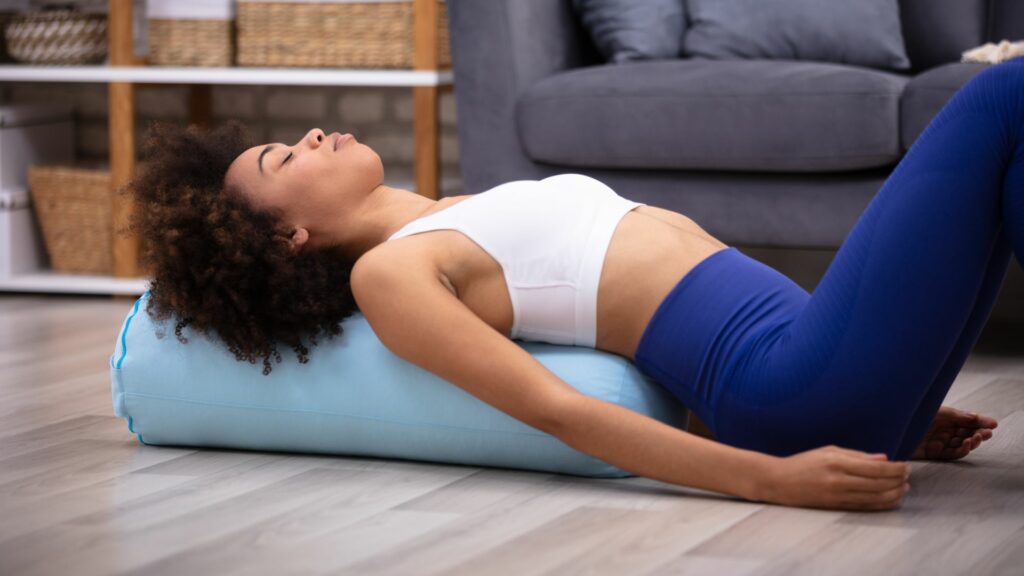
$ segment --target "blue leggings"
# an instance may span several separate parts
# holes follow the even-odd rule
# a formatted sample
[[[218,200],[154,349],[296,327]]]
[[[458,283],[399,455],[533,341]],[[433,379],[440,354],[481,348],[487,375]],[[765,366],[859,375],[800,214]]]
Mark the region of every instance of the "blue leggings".
[[[781,456],[832,444],[908,460],[921,441],[985,324],[1006,273],[1012,249],[1020,266],[1024,255],[1024,57],[985,69],[956,93],[916,141],[863,212],[811,295],[778,271],[730,247],[711,254],[683,277],[660,305],[645,330],[634,357],[638,368],[670,391],[708,425],[719,442]]]

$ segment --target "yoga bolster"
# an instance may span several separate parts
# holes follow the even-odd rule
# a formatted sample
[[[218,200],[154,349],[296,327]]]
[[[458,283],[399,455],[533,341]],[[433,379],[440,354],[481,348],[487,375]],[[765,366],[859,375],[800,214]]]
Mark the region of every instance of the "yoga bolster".
[[[110,362],[114,414],[127,419],[129,428],[143,444],[312,453],[379,458],[390,458],[541,471],[593,477],[629,477],[630,473],[569,447],[557,438],[525,424],[429,372],[394,355],[384,346],[359,312],[342,321],[343,334],[332,339],[318,338],[319,346],[310,346],[310,362],[301,365],[290,347],[281,350],[282,360],[267,377],[262,374],[262,363],[238,362],[221,341],[184,328],[181,333],[189,342],[182,345],[174,334],[174,317],[157,323],[145,312],[149,291],[137,300],[123,323]],[[669,392],[639,372],[629,359],[594,349],[515,340],[532,356],[581,393],[622,406],[684,430],[689,412]]]

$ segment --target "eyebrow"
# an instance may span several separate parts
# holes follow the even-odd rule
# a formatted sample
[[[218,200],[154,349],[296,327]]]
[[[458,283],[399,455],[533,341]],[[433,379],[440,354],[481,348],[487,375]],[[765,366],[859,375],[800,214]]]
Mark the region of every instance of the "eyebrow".
[[[258,165],[259,171],[262,175],[263,171],[262,165],[263,157],[273,149],[276,145],[269,144],[262,150],[258,158]]]

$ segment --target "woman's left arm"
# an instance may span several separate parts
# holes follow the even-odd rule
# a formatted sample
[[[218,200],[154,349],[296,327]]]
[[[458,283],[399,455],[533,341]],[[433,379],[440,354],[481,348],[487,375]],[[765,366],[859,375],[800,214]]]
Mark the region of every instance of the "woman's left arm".
[[[351,272],[351,288],[361,311],[384,346],[397,356],[431,372],[511,416],[541,431],[555,434],[567,412],[565,408],[569,399],[582,394],[557,376],[521,347],[486,323],[453,294],[443,283],[443,276],[434,264],[421,255],[411,255],[392,250],[375,248],[376,253],[363,255]]]
[[[351,287],[360,309],[383,344],[394,354],[433,373],[518,420],[562,440],[566,445],[634,474],[674,484],[732,494],[743,498],[789,504],[857,509],[891,507],[899,500],[906,466],[902,463],[878,461],[863,453],[830,447],[786,459],[726,445],[699,437],[613,403],[586,396],[562,380],[521,347],[486,323],[444,286],[439,269],[426,258],[386,248],[363,256],[351,271]]]

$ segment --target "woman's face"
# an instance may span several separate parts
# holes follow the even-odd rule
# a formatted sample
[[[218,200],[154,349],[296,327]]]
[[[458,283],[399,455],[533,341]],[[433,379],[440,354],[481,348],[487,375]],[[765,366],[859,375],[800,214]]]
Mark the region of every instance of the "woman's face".
[[[301,233],[294,238],[300,245],[307,242],[312,247],[320,246],[318,239],[328,237],[327,231],[338,226],[341,218],[362,203],[383,181],[384,172],[380,157],[369,147],[356,141],[351,135],[327,134],[315,127],[293,145],[274,143],[251,147],[233,161],[225,176],[225,185],[237,187],[256,207],[279,210],[286,227],[307,230],[308,236]]]

